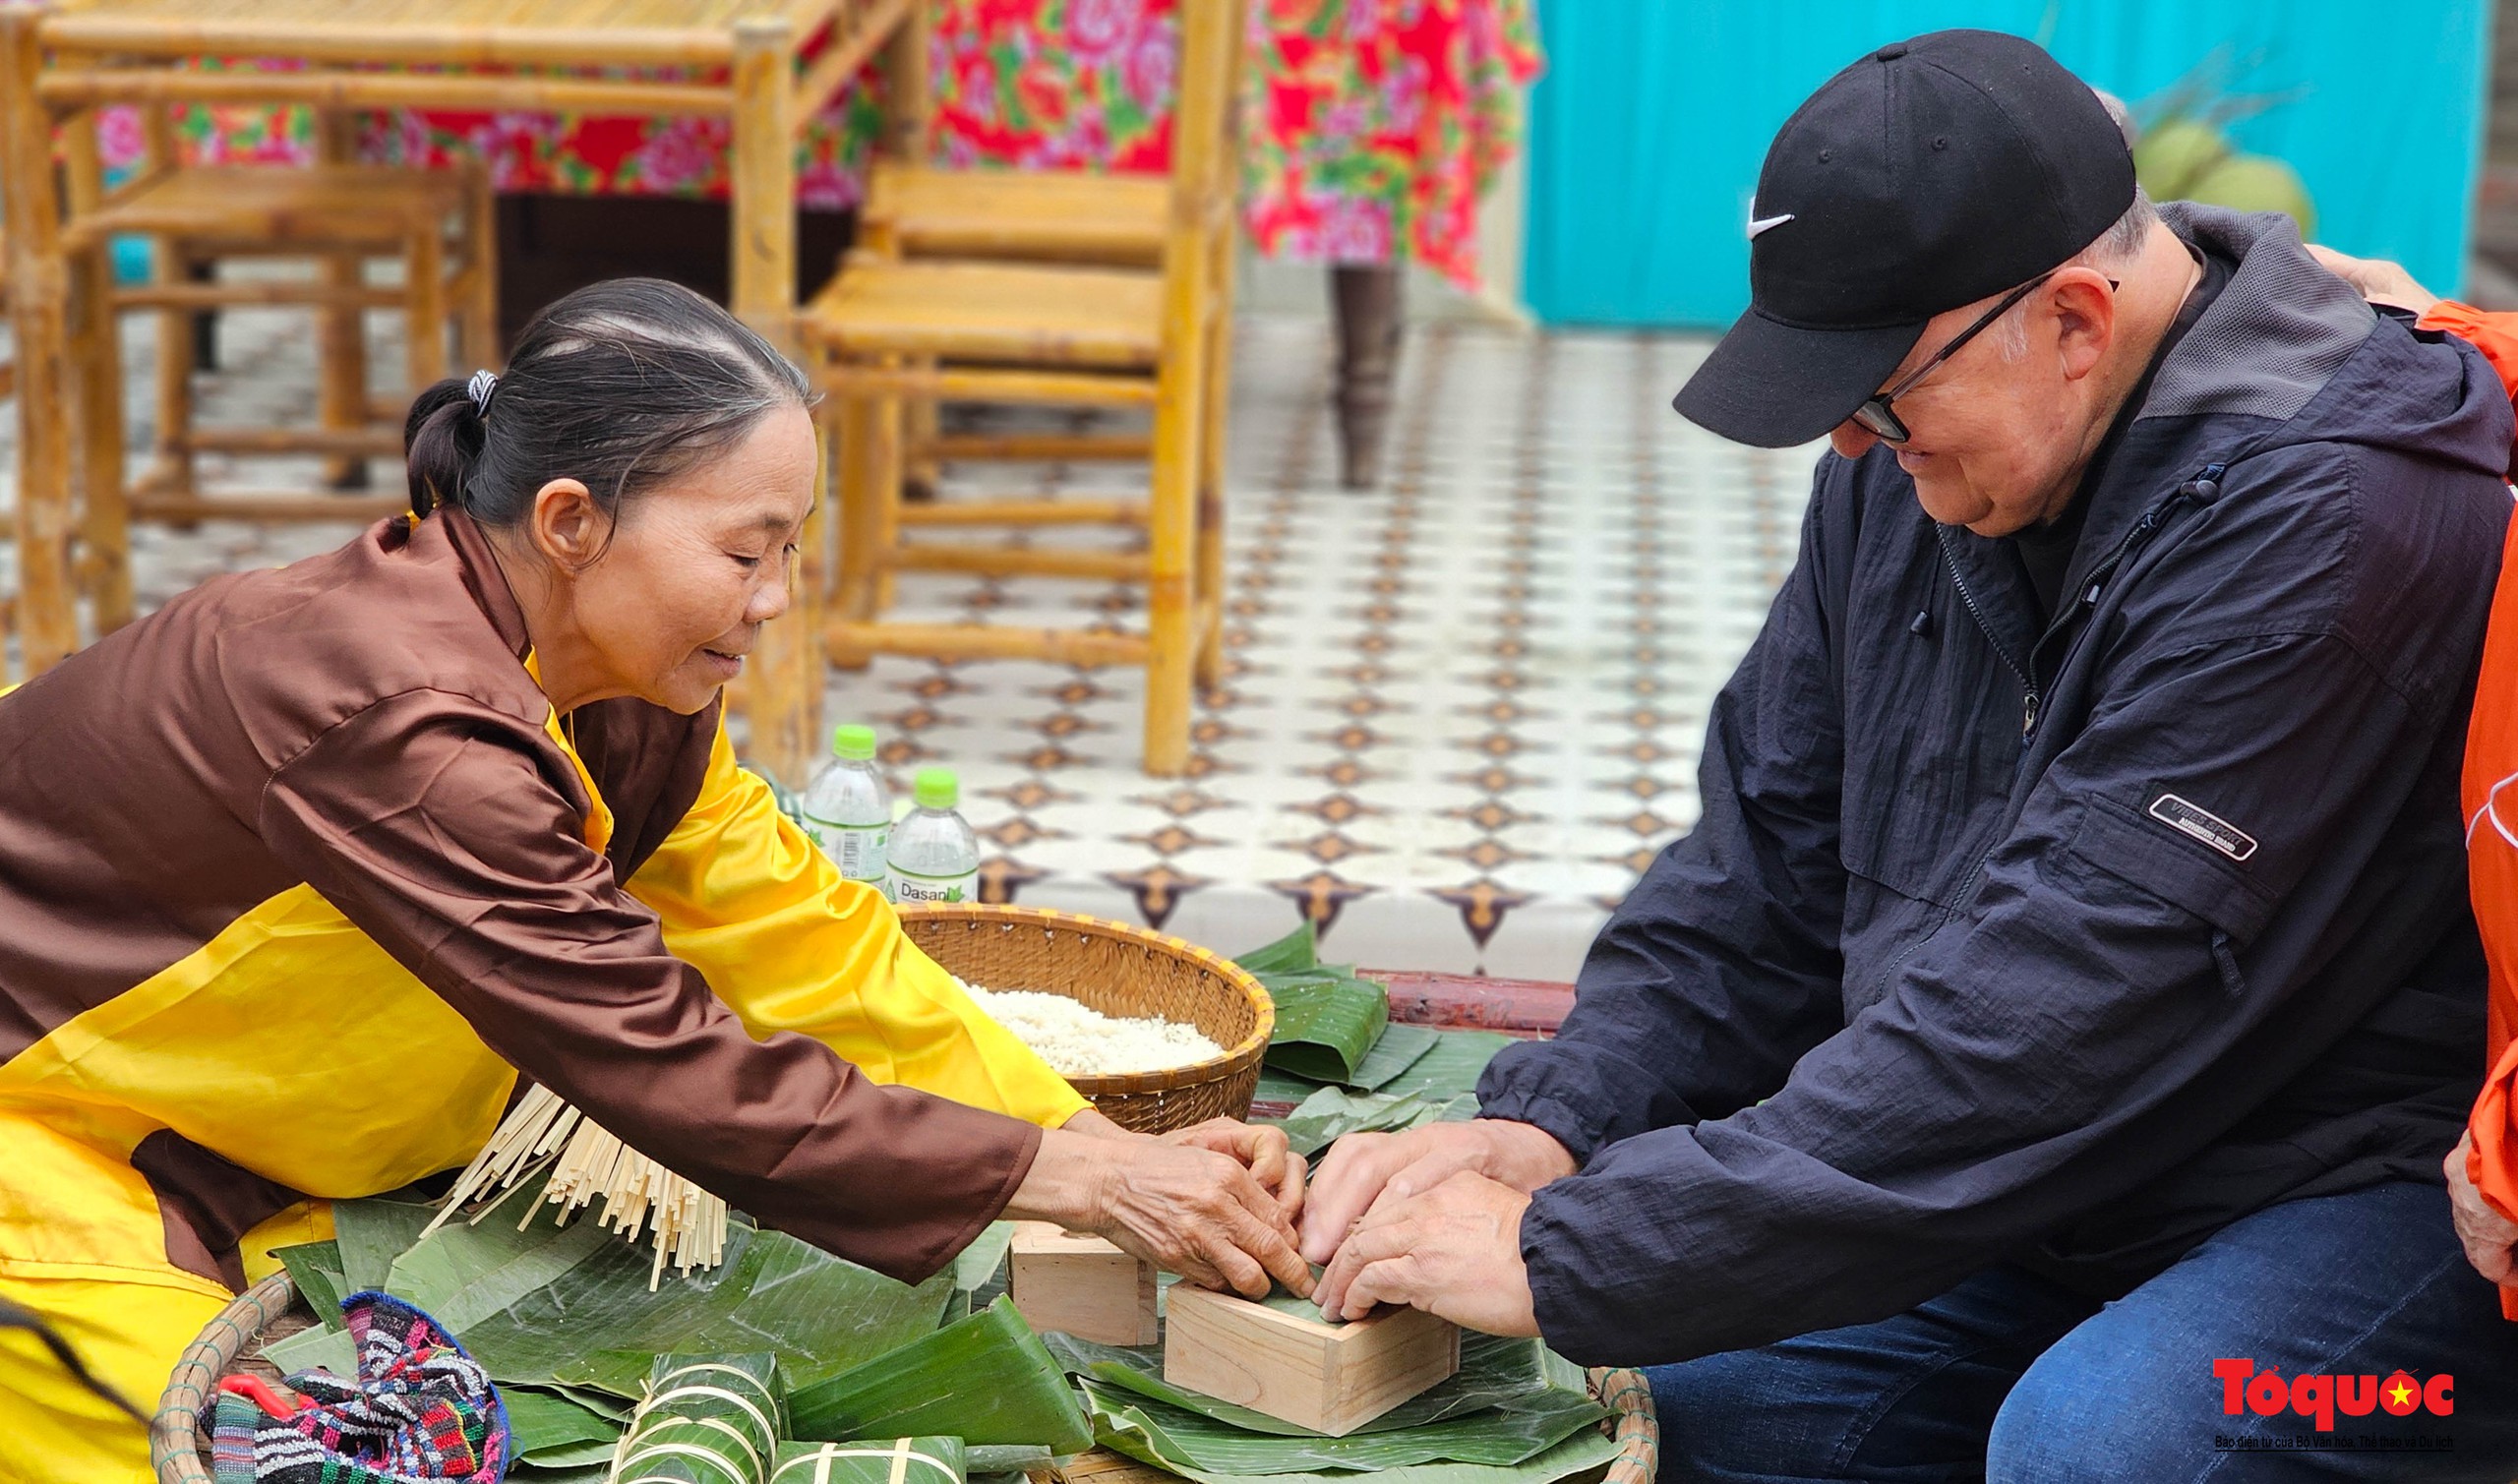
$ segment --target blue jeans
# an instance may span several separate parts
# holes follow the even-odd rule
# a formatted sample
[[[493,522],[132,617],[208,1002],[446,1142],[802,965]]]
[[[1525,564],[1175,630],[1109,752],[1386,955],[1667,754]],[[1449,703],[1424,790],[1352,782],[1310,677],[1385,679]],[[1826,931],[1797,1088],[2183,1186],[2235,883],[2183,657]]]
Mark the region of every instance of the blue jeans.
[[[2502,1320],[2493,1288],[2469,1268],[2454,1234],[2444,1188],[2393,1182],[2348,1194],[2283,1203],[2230,1224],[2123,1299],[2102,1306],[2014,1267],[1991,1268],[1899,1317],[1648,1370],[1662,1425],[1661,1484],[1762,1484],[1813,1480],[2166,1484],[2306,1479],[2507,1482],[2518,1476],[2518,1325]],[[2453,1413],[2335,1415],[2331,1432],[2361,1447],[2336,1451],[2311,1416],[2224,1412],[2227,1380],[2213,1371],[2217,1359],[2250,1359],[2258,1373],[2374,1375],[2454,1373]],[[2443,1451],[2364,1451],[2368,1434],[2386,1441],[2447,1440]],[[2229,1447],[2248,1440],[2276,1444],[2278,1452]]]

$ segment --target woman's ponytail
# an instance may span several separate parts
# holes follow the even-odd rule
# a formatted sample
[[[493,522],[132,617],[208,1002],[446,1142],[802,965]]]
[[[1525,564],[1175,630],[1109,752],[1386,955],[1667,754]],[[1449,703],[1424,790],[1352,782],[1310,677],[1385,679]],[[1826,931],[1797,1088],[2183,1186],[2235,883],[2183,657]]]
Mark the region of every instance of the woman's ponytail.
[[[469,476],[481,457],[486,442],[486,428],[463,378],[448,378],[430,386],[414,399],[405,421],[404,444],[410,509],[423,518],[442,507],[462,508]]]

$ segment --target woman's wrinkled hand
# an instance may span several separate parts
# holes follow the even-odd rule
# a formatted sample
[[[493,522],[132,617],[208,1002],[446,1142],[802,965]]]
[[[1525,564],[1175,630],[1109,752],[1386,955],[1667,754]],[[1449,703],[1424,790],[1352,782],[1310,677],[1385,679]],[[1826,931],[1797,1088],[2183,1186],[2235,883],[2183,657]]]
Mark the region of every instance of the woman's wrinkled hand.
[[[2438,302],[2438,296],[2424,288],[2402,266],[2388,260],[2357,258],[2312,243],[2308,249],[2315,260],[2370,302],[2407,309],[2419,314],[2426,312]]]
[[[1165,1142],[1210,1150],[1229,1156],[1245,1166],[1262,1187],[1269,1191],[1289,1224],[1298,1218],[1304,1202],[1307,1161],[1291,1149],[1281,1127],[1254,1125],[1230,1118],[1220,1117],[1161,1136]]]
[[[1311,1273],[1295,1250],[1295,1229],[1277,1198],[1235,1155],[1190,1143],[1136,1136],[1112,1138],[1065,1129],[1046,1130],[1034,1161],[1005,1213],[1012,1217],[1054,1221],[1070,1230],[1091,1231],[1193,1283],[1263,1299],[1275,1280],[1306,1297],[1312,1289]]]
[[[1276,1280],[1304,1296],[1312,1290],[1311,1273],[1296,1251],[1294,1228],[1274,1198],[1244,1164],[1232,1155],[1191,1145],[1157,1141],[1123,1147],[1108,1176],[1104,1222],[1096,1229],[1114,1243],[1200,1286],[1229,1289],[1251,1299],[1265,1298]]]
[[[2513,1262],[2513,1246],[2518,1244],[2518,1226],[2488,1204],[2468,1173],[2468,1158],[2472,1149],[2471,1134],[2465,1134],[2449,1156],[2444,1165],[2455,1227],[2470,1263],[2484,1277],[2505,1288],[2518,1288],[2518,1262]]]

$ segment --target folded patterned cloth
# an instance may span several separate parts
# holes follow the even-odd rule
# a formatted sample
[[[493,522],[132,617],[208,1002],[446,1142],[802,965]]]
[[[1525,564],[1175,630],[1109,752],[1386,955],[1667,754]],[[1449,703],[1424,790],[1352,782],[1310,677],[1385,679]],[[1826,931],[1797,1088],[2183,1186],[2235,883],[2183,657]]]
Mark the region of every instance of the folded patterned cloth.
[[[288,1377],[294,1398],[240,1377],[222,1383],[214,1410],[213,1460],[217,1484],[499,1484],[505,1478],[511,1453],[510,1419],[486,1372],[427,1314],[383,1292],[363,1291],[342,1300],[342,1315],[356,1346],[358,1376],[353,1382],[313,1370]]]

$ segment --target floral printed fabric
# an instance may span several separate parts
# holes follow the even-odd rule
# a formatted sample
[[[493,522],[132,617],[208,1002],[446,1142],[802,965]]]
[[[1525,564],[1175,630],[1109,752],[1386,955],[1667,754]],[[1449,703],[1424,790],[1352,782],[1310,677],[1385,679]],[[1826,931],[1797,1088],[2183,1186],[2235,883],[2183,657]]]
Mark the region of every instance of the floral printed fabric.
[[[1532,0],[1253,0],[1243,119],[1246,227],[1264,253],[1299,260],[1377,264],[1409,257],[1468,286],[1475,284],[1474,205],[1519,140],[1518,91],[1541,67]],[[1168,166],[1177,40],[1175,0],[949,0],[937,20],[930,65],[937,97],[932,149],[948,163],[1160,171]]]
[[[1541,68],[1532,0],[1253,0],[1244,109],[1245,223],[1262,252],[1294,260],[1376,264],[1410,258],[1467,286],[1475,284],[1474,205],[1519,140],[1518,92]],[[1168,167],[1179,0],[938,0],[930,65],[937,102],[929,146],[948,164],[1160,171]],[[725,119],[582,117],[548,114],[391,110],[362,115],[358,136],[365,159],[439,168],[471,151],[487,155],[499,191],[723,197],[729,185]],[[798,151],[798,201],[807,209],[846,209],[862,200],[865,161],[880,127],[880,98],[871,73],[845,89],[806,125]],[[312,120],[304,108],[181,107],[176,127],[187,160],[299,163],[314,157]],[[141,131],[128,109],[107,114],[105,146],[109,166],[138,158]]]
[[[361,113],[357,128],[360,157],[370,162],[444,169],[472,153],[489,159],[493,189],[515,193],[658,195],[724,198],[730,186],[729,121],[723,118],[581,116],[534,112],[387,110]],[[839,210],[861,202],[866,161],[882,120],[870,71],[840,90],[802,130],[798,153],[798,203],[806,209]],[[310,108],[180,104],[174,112],[178,144],[186,163],[307,163],[317,155]],[[105,112],[100,144],[108,170],[129,167],[142,155],[141,128],[133,109],[111,109]],[[604,69],[600,76],[630,76],[624,69]],[[808,66],[820,42],[804,49]],[[638,76],[670,77],[660,68]]]

